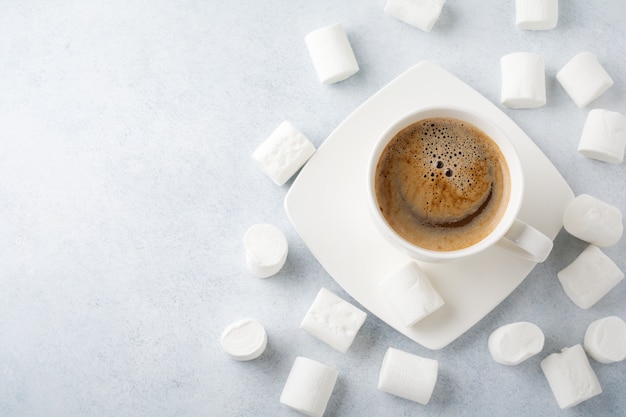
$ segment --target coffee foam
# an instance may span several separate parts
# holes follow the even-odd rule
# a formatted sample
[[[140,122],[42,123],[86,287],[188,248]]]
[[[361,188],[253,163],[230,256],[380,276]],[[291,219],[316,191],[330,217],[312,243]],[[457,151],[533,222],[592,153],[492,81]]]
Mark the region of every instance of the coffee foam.
[[[388,145],[383,152],[377,168],[376,193],[381,211],[392,227],[406,239],[420,246],[440,250],[453,250],[469,246],[485,237],[495,226],[500,219],[504,204],[499,203],[508,199],[508,172],[505,160],[496,144],[478,128],[460,120],[448,118],[432,118],[417,122],[400,131]]]

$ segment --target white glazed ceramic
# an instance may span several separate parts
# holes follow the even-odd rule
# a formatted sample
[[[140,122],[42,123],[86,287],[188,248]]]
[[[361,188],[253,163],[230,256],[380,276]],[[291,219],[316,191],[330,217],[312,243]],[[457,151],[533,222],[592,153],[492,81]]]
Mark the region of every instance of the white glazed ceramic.
[[[418,108],[403,115],[386,129],[373,145],[365,173],[368,202],[373,222],[381,233],[388,241],[414,258],[426,262],[436,262],[451,261],[474,255],[497,243],[514,251],[517,255],[536,262],[543,262],[552,250],[552,240],[522,221],[516,221],[523,200],[524,180],[521,164],[517,150],[504,130],[480,112],[455,105],[449,106],[427,106]],[[375,172],[382,152],[399,131],[416,122],[433,117],[444,117],[458,119],[474,125],[490,137],[499,148],[506,161],[510,178],[509,200],[502,219],[490,234],[480,241],[463,249],[448,251],[439,251],[422,248],[406,240],[396,233],[386,221],[376,200],[375,191]],[[525,235],[525,239],[518,238]]]
[[[561,231],[564,209],[574,197],[572,190],[547,158],[525,133],[496,106],[463,82],[438,66],[428,62],[421,62],[398,77],[361,105],[334,130],[300,172],[285,197],[286,212],[296,230],[318,261],[346,292],[365,308],[403,334],[429,349],[443,348],[468,330],[508,296],[526,277],[536,264],[512,254],[507,250],[494,246],[478,254],[456,262],[438,263],[419,263],[447,304],[412,327],[405,327],[380,293],[377,283],[412,259],[382,238],[372,221],[367,204],[366,182],[363,177],[372,147],[384,130],[402,115],[415,108],[430,105],[456,105],[473,109],[487,115],[505,130],[519,152],[525,183],[525,197],[517,217],[552,239]]]

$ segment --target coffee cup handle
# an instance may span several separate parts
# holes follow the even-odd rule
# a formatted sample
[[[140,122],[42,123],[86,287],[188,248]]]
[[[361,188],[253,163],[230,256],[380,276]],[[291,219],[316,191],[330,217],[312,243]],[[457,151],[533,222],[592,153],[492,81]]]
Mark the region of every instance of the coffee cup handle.
[[[500,245],[512,251],[521,257],[537,263],[545,261],[552,249],[553,245],[553,241],[548,237],[533,227],[518,219],[516,219],[511,228],[499,242]]]

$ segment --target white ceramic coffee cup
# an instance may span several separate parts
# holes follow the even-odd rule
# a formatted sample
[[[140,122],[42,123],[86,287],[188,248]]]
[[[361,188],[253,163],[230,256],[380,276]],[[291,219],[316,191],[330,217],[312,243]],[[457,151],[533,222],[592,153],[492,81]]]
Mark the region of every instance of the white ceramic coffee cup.
[[[554,245],[551,239],[518,218],[523,199],[524,185],[524,178],[520,159],[514,145],[503,129],[484,116],[472,110],[458,107],[423,107],[410,112],[399,119],[386,129],[375,144],[368,161],[367,182],[368,203],[375,225],[382,235],[393,245],[419,261],[438,262],[456,260],[479,253],[496,244],[505,248],[525,259],[535,262],[544,262]],[[408,241],[399,235],[387,222],[380,210],[375,191],[375,175],[379,159],[386,146],[400,130],[416,122],[433,117],[447,117],[465,121],[479,128],[497,144],[507,163],[510,177],[510,191],[508,203],[500,221],[488,235],[473,245],[461,249],[440,251],[420,247]]]

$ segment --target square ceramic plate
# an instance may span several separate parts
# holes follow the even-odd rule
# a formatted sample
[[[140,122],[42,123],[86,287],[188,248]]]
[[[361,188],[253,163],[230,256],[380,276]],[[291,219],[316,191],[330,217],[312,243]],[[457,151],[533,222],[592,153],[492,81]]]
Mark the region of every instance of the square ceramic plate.
[[[365,102],[334,130],[300,172],[286,195],[285,208],[293,225],[315,257],[340,286],[365,308],[397,330],[430,350],[443,348],[468,330],[507,297],[526,277],[535,265],[500,248],[493,247],[473,257],[452,263],[440,264],[419,263],[445,301],[445,306],[411,327],[403,327],[377,288],[379,281],[412,259],[389,245],[374,227],[366,203],[366,169],[369,153],[378,137],[388,125],[409,111],[427,105],[456,105],[474,109],[490,118],[507,131],[520,153],[525,176],[525,199],[518,217],[553,239],[561,229],[563,212],[575,195],[560,174],[530,138],[496,106],[463,82],[431,62],[421,62],[398,77]]]

